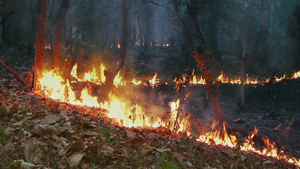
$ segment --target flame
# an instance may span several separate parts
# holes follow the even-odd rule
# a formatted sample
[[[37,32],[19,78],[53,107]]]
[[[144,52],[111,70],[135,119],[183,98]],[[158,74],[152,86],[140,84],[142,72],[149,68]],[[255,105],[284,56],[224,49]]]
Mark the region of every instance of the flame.
[[[84,74],[83,78],[78,77],[77,74],[77,62],[73,67],[71,71],[71,76],[78,80],[79,81],[92,82],[96,84],[104,84],[106,79],[106,75],[105,77],[104,72],[106,70],[105,66],[101,63],[101,64],[99,68],[100,71],[98,72],[94,66],[92,67],[92,71],[89,71]]]
[[[77,98],[76,93],[68,79],[63,79],[57,68],[52,70],[44,70],[43,76],[39,81],[41,84],[42,91],[36,91],[50,98],[75,105],[102,108],[108,110],[106,116],[112,119],[114,124],[127,127],[138,127],[152,129],[159,127],[163,127],[168,129],[174,133],[180,134],[185,133],[190,137],[192,129],[190,116],[183,113],[180,109],[180,99],[169,103],[169,112],[149,112],[140,105],[136,103],[132,103],[127,99],[123,99],[119,96],[113,93],[109,93],[107,101],[100,102],[97,96],[92,96],[89,87],[84,87]],[[221,125],[214,121],[211,127],[211,131],[202,134],[195,140],[211,145],[221,145],[235,148],[240,147],[240,150],[251,152],[266,156],[272,157],[279,160],[282,160],[300,167],[300,160],[283,154],[284,152],[277,149],[275,143],[270,141],[268,138],[263,138],[264,144],[267,146],[261,150],[255,148],[255,143],[253,140],[255,136],[258,132],[257,128],[248,136],[242,144],[238,144],[237,137],[227,132],[226,126],[225,122]],[[100,67],[100,73],[94,68],[89,72],[84,74],[84,78],[80,79],[77,75],[77,65],[75,64],[71,72],[72,77],[81,80],[100,82],[102,83],[105,79],[104,72],[105,68],[102,64]],[[186,76],[180,80],[188,82],[191,84],[198,84],[205,83],[205,81],[202,77],[198,78],[194,75],[190,77]],[[239,79],[232,80],[225,77],[222,72],[221,75],[215,80],[224,83],[239,84],[241,83]],[[126,82],[119,71],[114,80],[114,85],[126,85]],[[152,85],[156,85],[159,81],[156,74],[148,81]],[[247,74],[246,84],[256,84],[260,82],[258,80],[249,78]],[[274,78],[276,82],[289,78],[285,75],[280,78]],[[132,84],[138,85],[143,83],[132,78]],[[295,73],[292,78],[299,78],[300,71]],[[103,75],[99,77],[98,74]]]
[[[300,71],[296,72],[295,72],[291,79],[295,79],[300,78]]]
[[[115,76],[113,84],[116,86],[125,85],[126,83],[126,82],[121,74],[121,69],[116,76]]]
[[[119,42],[117,45],[117,48],[121,48],[121,46]]]
[[[157,77],[157,71],[154,76],[149,80],[150,85],[153,86],[154,86],[159,83],[159,79]]]
[[[245,84],[258,84],[259,82],[259,80],[257,79],[251,78],[250,79],[248,74],[247,73],[246,76],[247,77],[245,81]],[[241,83],[242,82],[238,83],[241,84]]]
[[[138,85],[142,84],[142,81],[140,79],[139,81],[134,78],[133,78],[131,82],[133,83],[131,84]]]
[[[274,76],[274,82],[278,82],[277,83],[285,79],[287,79],[287,75],[285,74],[281,77]]]
[[[43,48],[46,49],[52,49],[50,44],[48,44]]]

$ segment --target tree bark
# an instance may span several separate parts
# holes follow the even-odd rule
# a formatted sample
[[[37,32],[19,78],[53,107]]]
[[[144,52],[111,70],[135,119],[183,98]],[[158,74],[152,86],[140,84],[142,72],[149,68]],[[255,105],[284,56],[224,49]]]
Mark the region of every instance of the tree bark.
[[[64,19],[66,15],[66,13],[69,7],[69,0],[63,0],[61,5],[57,12],[56,18],[57,22],[55,34],[53,50],[54,63],[54,67],[56,68],[60,68],[61,64],[61,50],[62,32],[62,26],[63,28]]]
[[[211,18],[212,22],[210,22],[209,27],[208,39],[210,47],[211,48],[215,59],[220,62],[221,60],[221,56],[219,48],[218,39],[218,30],[220,18],[220,10],[222,9],[222,5],[220,0],[210,0],[210,8]]]
[[[0,59],[0,63],[11,72],[22,85],[27,86],[29,85],[22,79],[22,78],[18,73],[8,66]]]
[[[206,83],[206,87],[210,96],[213,105],[215,116],[215,121],[221,126],[223,125],[224,119],[222,115],[221,111],[218,104],[218,98],[214,95],[212,83],[213,83],[214,75],[213,73],[216,72],[215,70],[218,66],[216,61],[211,57],[207,51],[205,51],[202,53],[194,52],[193,55],[197,63],[200,68],[201,72],[205,73],[204,74],[204,78]]]
[[[34,90],[40,90],[41,88],[41,84],[40,86],[39,80],[42,76],[43,70],[43,60],[44,54],[45,38],[46,28],[47,14],[47,10],[48,0],[40,0],[40,12],[39,16],[37,33],[36,38],[35,58],[34,71],[34,76],[35,74],[34,81]]]
[[[245,39],[246,38],[247,24],[247,14],[248,0],[245,0],[244,17],[244,24],[242,38],[242,45],[241,62],[241,78],[240,93],[241,109],[243,110],[245,107],[245,100],[244,91],[245,77],[244,73],[245,74],[244,70],[245,62],[246,44]]]
[[[114,78],[122,67],[123,67],[126,54],[127,36],[127,0],[122,0],[122,35],[120,51],[120,56],[116,62],[117,67],[114,70],[110,71],[105,71],[106,80],[105,84],[110,90],[113,86],[113,84]]]

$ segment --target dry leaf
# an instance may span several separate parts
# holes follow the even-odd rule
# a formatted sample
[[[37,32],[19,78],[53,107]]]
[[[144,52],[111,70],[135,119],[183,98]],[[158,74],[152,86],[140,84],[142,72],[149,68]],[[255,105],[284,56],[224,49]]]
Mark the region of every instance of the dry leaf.
[[[74,154],[68,158],[68,162],[71,168],[73,167],[77,167],[80,161],[85,154],[85,152],[81,152]]]
[[[40,124],[54,124],[58,122],[61,118],[60,116],[54,115],[49,115],[45,117],[40,121]]]
[[[67,128],[65,127],[60,127],[56,125],[49,125],[37,124],[34,126],[33,133],[40,135],[41,136],[43,136],[49,134],[54,134],[59,135],[64,132]]]
[[[23,146],[24,148],[24,152],[26,161],[30,162],[31,163],[36,164],[40,161],[43,156],[42,150],[40,149],[38,145],[38,141],[34,139],[30,139],[26,141]]]
[[[179,163],[182,163],[184,158],[178,153],[176,152],[172,152],[172,154]]]
[[[114,151],[115,150],[111,147],[107,145],[102,145],[99,149],[98,147],[98,152],[101,152],[107,154],[112,154]]]
[[[139,138],[135,138],[133,139],[129,142],[131,146],[141,146],[142,144],[147,142],[148,141],[144,138],[138,137]]]
[[[131,129],[125,128],[126,136],[131,138],[135,138],[136,136],[136,132],[135,131]]]
[[[163,153],[169,151],[171,152],[171,149],[170,148],[164,149],[158,149],[156,148],[155,150],[161,153]]]
[[[78,140],[80,141],[77,141],[74,143],[72,145],[68,150],[67,152],[77,152],[81,151],[85,149],[84,141],[82,140]]]
[[[150,139],[156,139],[160,137],[162,135],[154,133],[150,132],[152,133],[147,134],[146,137]]]
[[[143,143],[141,147],[141,153],[143,156],[147,155],[156,148],[153,147],[148,145],[149,144]]]

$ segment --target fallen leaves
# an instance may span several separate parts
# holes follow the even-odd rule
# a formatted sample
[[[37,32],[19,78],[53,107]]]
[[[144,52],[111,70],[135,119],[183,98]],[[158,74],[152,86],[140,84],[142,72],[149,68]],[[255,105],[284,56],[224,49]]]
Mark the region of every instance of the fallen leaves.
[[[82,158],[86,153],[82,152],[77,153],[72,155],[68,158],[68,162],[71,168],[73,167],[77,167],[79,163]]]
[[[45,117],[40,121],[40,124],[46,125],[47,123],[49,125],[57,123],[61,118],[60,116],[56,115],[49,115]]]
[[[36,124],[34,127],[32,132],[38,135],[42,136],[52,134],[59,135],[63,133],[63,132],[67,130],[67,128],[65,127],[61,127],[57,125],[50,125]]]
[[[29,139],[24,143],[23,148],[24,146],[24,153],[26,161],[36,164],[38,164],[43,156],[43,152],[42,151],[39,147],[39,144],[37,140],[35,139]]]
[[[0,110],[0,115],[4,114],[3,118],[0,119],[0,124],[3,130],[0,129],[0,137],[5,140],[3,145],[0,145],[0,168],[4,168],[10,166],[11,169],[30,168],[64,168],[160,168],[230,168],[233,163],[235,168],[260,168],[264,165],[269,167],[276,166],[279,168],[287,168],[285,164],[271,160],[259,160],[253,155],[246,155],[232,149],[220,148],[219,153],[209,146],[197,143],[190,139],[177,138],[171,135],[165,135],[164,132],[159,133],[151,130],[131,129],[112,125],[109,121],[105,121],[100,118],[94,118],[80,113],[103,111],[96,109],[72,106],[62,103],[55,103],[46,99],[40,98],[33,93],[17,94],[10,93],[6,90],[2,90],[3,94],[0,93],[0,98],[5,98],[5,102],[1,100]],[[3,110],[5,114],[1,112]]]

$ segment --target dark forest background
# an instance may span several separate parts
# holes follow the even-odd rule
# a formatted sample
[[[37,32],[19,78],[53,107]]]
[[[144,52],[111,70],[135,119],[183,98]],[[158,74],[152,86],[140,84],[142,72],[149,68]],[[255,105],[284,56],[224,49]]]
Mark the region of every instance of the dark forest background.
[[[134,76],[144,76],[149,73],[157,72],[163,78],[169,79],[196,68],[197,65],[192,55],[193,50],[209,51],[210,55],[220,64],[220,70],[225,70],[228,74],[239,75],[242,50],[242,36],[245,24],[247,23],[245,39],[245,72],[251,76],[272,76],[286,72],[292,72],[300,69],[300,0],[250,0],[247,5],[247,12],[245,16],[245,1],[239,0],[127,0],[127,7],[128,16],[127,23],[127,51],[125,64]],[[63,5],[61,0],[49,0],[47,18],[46,45],[53,47],[57,25],[62,19],[62,53],[65,58],[73,58],[81,64],[84,59],[88,60],[93,57],[97,57],[112,65],[119,52],[116,44],[121,43],[122,25],[122,15],[121,2],[112,0],[69,0],[65,16],[60,16],[58,11]],[[20,62],[34,60],[34,47],[35,43],[39,10],[39,0],[15,0],[0,19],[0,42],[4,57],[15,57]],[[1,0],[0,5],[1,12],[12,2],[8,0]],[[46,56],[52,54],[50,50],[46,50]],[[18,51],[20,56],[16,57]]]

